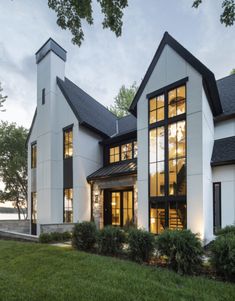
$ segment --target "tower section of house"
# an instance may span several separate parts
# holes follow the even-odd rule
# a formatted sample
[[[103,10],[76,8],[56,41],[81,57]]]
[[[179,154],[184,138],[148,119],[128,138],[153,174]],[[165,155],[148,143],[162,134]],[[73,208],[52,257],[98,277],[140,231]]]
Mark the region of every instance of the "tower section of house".
[[[200,62],[166,32],[163,38],[131,106],[131,112],[137,116],[138,166],[138,225],[157,234],[167,228],[189,228],[195,233],[200,233],[202,239],[209,240],[213,237],[213,217],[212,172],[210,163],[214,144],[214,117],[222,113],[217,87],[213,73]]]

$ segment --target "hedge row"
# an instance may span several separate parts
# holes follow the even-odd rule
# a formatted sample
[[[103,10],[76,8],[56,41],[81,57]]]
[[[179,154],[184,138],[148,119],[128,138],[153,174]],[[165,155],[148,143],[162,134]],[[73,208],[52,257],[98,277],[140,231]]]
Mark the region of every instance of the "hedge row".
[[[177,272],[184,274],[192,274],[201,266],[203,250],[199,238],[189,230],[167,230],[157,237],[150,233],[141,229],[132,228],[127,231],[117,227],[109,226],[97,231],[93,222],[83,222],[75,225],[72,236],[72,244],[74,248],[84,251],[92,251],[96,250],[99,254],[116,256],[122,254],[125,252],[131,260],[142,263],[143,262],[149,262],[153,257],[153,255],[163,256],[167,261],[169,267]]]

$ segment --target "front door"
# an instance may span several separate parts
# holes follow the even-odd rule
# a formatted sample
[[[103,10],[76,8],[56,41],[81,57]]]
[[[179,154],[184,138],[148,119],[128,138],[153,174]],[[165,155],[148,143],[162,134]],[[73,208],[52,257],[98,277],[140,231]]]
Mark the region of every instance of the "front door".
[[[108,225],[119,226],[121,227],[130,225],[133,221],[133,191],[131,190],[122,190],[118,191],[106,191],[105,193],[104,210],[104,225]]]

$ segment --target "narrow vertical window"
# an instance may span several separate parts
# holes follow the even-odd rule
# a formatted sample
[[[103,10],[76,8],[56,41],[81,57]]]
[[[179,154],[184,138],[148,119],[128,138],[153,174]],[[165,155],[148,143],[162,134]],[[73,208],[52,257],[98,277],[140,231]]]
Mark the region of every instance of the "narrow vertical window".
[[[35,143],[34,142],[31,146],[31,167],[32,169],[37,167],[37,144]]]
[[[221,228],[221,183],[219,182],[217,183],[213,183],[213,223],[214,233]]]
[[[138,152],[138,146],[137,141],[134,141],[133,144],[133,157],[136,158],[137,158]]]
[[[127,160],[132,159],[132,143],[127,143],[129,144],[125,144],[121,146],[121,160],[124,161],[122,160]]]
[[[73,132],[72,128],[70,128],[65,130],[64,131],[64,159],[69,158],[73,156]]]
[[[45,103],[45,88],[43,88],[42,91],[42,105],[46,104]]]
[[[73,189],[71,188],[67,189],[64,189],[64,222],[67,223],[72,223],[73,221]]]

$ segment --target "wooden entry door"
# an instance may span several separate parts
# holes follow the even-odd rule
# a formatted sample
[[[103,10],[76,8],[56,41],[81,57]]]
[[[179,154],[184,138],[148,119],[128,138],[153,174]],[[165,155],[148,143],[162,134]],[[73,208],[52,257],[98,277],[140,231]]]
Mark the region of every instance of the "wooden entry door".
[[[104,212],[104,225],[109,225],[118,226],[122,227],[131,223],[133,223],[133,190],[121,190],[119,191],[108,191],[105,193]]]

